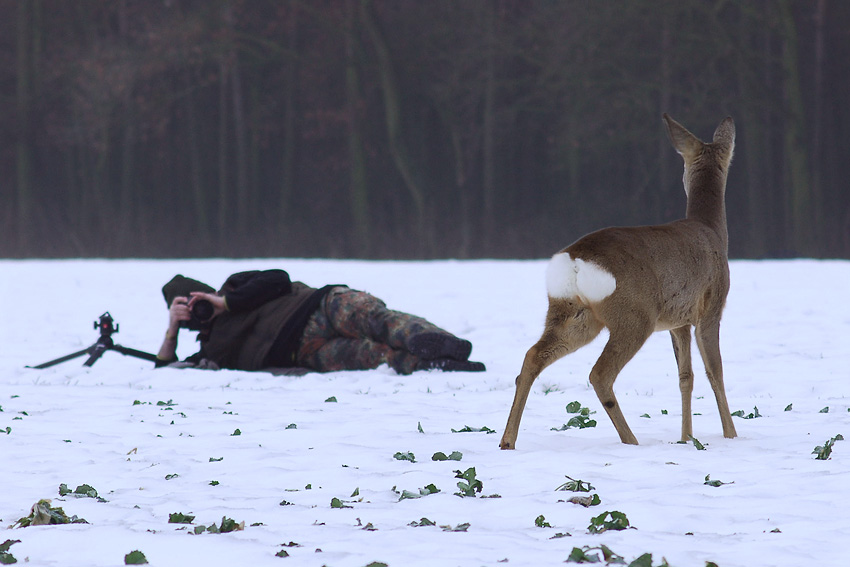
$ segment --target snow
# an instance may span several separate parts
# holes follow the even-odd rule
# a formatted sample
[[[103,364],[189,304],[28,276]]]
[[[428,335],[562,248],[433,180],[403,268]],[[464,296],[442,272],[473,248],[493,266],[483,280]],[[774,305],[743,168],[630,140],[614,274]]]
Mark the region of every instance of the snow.
[[[9,549],[21,564],[115,566],[132,550],[141,550],[152,566],[283,565],[362,567],[376,560],[392,566],[562,565],[573,548],[606,546],[629,561],[647,552],[675,567],[702,566],[709,560],[721,567],[845,565],[850,516],[845,500],[850,476],[850,442],[836,441],[830,460],[816,460],[812,450],[838,434],[850,435],[850,304],[847,300],[850,261],[734,261],[732,285],[721,333],[727,393],[732,410],[758,411],[762,418],[734,418],[739,438],[724,440],[712,394],[695,348],[694,435],[707,449],[679,443],[681,413],[676,368],[668,333],[656,333],[621,374],[615,387],[623,411],[641,446],[622,445],[588,383],[587,376],[607,335],[544,371],[529,396],[515,451],[498,450],[524,352],[539,338],[546,309],[545,260],[397,262],[289,259],[261,260],[0,260],[5,311],[0,366],[0,525],[11,526],[44,498],[90,523],[8,529],[0,540],[21,540]],[[115,343],[155,354],[165,331],[167,315],[160,288],[177,272],[218,286],[232,272],[273,267],[285,268],[293,278],[315,286],[340,282],[378,295],[393,308],[418,314],[474,342],[473,359],[487,363],[487,373],[420,372],[400,377],[387,368],[294,377],[234,371],[156,369],[148,362],[109,351],[91,368],[80,358],[41,370],[25,368],[89,346],[99,337],[92,324],[107,309],[120,325]],[[591,483],[603,503],[589,508],[565,502],[574,493],[555,490],[568,476]],[[595,413],[598,427],[552,431],[570,419],[564,407],[575,399]],[[590,519],[607,511],[622,511],[635,529],[589,534]],[[454,471],[474,467],[487,498],[458,498]],[[246,523],[243,532],[189,535],[195,526],[220,523],[223,517]],[[59,484],[93,486],[107,502],[58,495]],[[401,490],[416,491],[433,482],[440,493],[398,501]],[[180,356],[195,352],[190,331],[181,331]],[[170,513],[194,514],[192,526],[167,523]],[[462,461],[432,462],[436,451],[463,453]],[[452,433],[465,426],[492,428],[498,433]],[[395,452],[414,452],[416,463],[394,459]],[[424,516],[438,526],[411,527]],[[463,523],[471,524],[466,532],[442,531]],[[706,475],[730,485],[704,485]],[[540,514],[553,528],[536,527]],[[333,497],[351,508],[331,508]]]

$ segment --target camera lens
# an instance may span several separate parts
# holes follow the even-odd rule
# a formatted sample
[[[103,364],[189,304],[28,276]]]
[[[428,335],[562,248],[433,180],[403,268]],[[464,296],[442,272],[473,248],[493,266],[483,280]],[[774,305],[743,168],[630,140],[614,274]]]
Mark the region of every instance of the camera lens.
[[[210,301],[202,299],[195,302],[193,305],[191,310],[192,316],[200,322],[205,322],[211,319],[214,314],[214,307]]]

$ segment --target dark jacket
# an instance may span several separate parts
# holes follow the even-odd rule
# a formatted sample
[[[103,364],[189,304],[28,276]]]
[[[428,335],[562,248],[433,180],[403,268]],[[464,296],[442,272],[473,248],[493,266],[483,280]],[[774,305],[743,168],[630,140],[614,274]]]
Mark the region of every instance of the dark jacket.
[[[201,351],[189,359],[195,361],[205,358],[214,362],[221,368],[248,370],[257,370],[273,367],[290,367],[295,365],[295,358],[306,323],[332,285],[316,289],[299,282],[291,282],[288,274],[282,270],[251,271],[234,274],[227,279],[219,292],[225,299],[228,310],[214,318],[211,325],[200,332]]]

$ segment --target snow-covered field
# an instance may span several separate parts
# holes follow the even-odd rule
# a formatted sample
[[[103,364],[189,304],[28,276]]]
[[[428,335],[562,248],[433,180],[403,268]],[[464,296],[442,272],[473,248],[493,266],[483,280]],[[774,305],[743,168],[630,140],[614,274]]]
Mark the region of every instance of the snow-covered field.
[[[392,566],[562,565],[574,548],[606,546],[629,562],[647,552],[657,565],[735,567],[848,565],[850,441],[836,441],[830,460],[817,460],[812,450],[839,434],[850,435],[850,261],[733,261],[732,286],[721,335],[730,407],[761,418],[734,418],[739,438],[723,439],[714,400],[695,352],[694,435],[706,448],[677,443],[681,416],[677,374],[668,333],[656,333],[619,377],[615,391],[641,446],[623,446],[587,382],[606,335],[542,373],[531,393],[514,452],[497,448],[524,353],[539,337],[546,306],[543,261],[381,262],[264,259],[160,261],[126,260],[0,261],[4,317],[0,370],[0,526],[11,526],[42,498],[90,523],[7,529],[0,540],[21,540],[8,550],[23,565],[116,566],[133,550],[141,550],[153,566],[286,565],[362,567],[376,561]],[[473,358],[487,363],[488,372],[478,374],[422,372],[400,377],[388,369],[291,377],[247,372],[153,369],[151,363],[109,351],[90,369],[81,358],[42,370],[25,368],[86,347],[98,338],[92,322],[108,310],[119,324],[117,344],[156,353],[168,319],[160,287],[177,272],[217,286],[232,272],[273,267],[287,269],[293,278],[314,285],[342,282],[382,297],[393,308],[419,314],[474,342]],[[574,493],[556,490],[570,477],[592,484],[602,503],[588,508],[566,502]],[[596,412],[597,427],[553,432],[570,419],[564,407],[574,400]],[[589,534],[591,518],[613,511],[624,513],[635,529]],[[474,468],[484,490],[476,497],[459,497],[455,472]],[[243,531],[194,535],[195,527],[221,523],[224,517],[246,524]],[[62,482],[71,489],[88,483],[107,501],[58,495]],[[402,491],[416,492],[433,483],[441,492],[400,501]],[[195,352],[191,333],[182,330],[181,357]],[[462,453],[461,461],[431,461],[437,451]],[[168,523],[174,512],[195,516],[193,524]],[[497,431],[452,433],[467,426]],[[393,458],[410,451],[416,462]],[[729,484],[707,486],[706,476]],[[437,525],[413,527],[425,517]],[[535,525],[541,514],[550,528]]]

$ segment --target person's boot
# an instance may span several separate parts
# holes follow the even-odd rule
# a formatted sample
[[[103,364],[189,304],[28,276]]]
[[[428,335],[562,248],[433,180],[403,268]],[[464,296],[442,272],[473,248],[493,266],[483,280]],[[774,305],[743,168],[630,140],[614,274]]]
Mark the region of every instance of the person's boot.
[[[429,331],[416,334],[408,340],[408,350],[416,356],[424,360],[445,359],[451,359],[457,361],[467,361],[471,353],[472,345],[469,341],[457,337],[446,332],[433,332]]]
[[[416,370],[429,370],[434,369],[444,371],[478,372],[482,372],[486,370],[484,363],[466,360],[459,360],[448,358],[438,358],[429,360],[421,360],[417,365]]]

